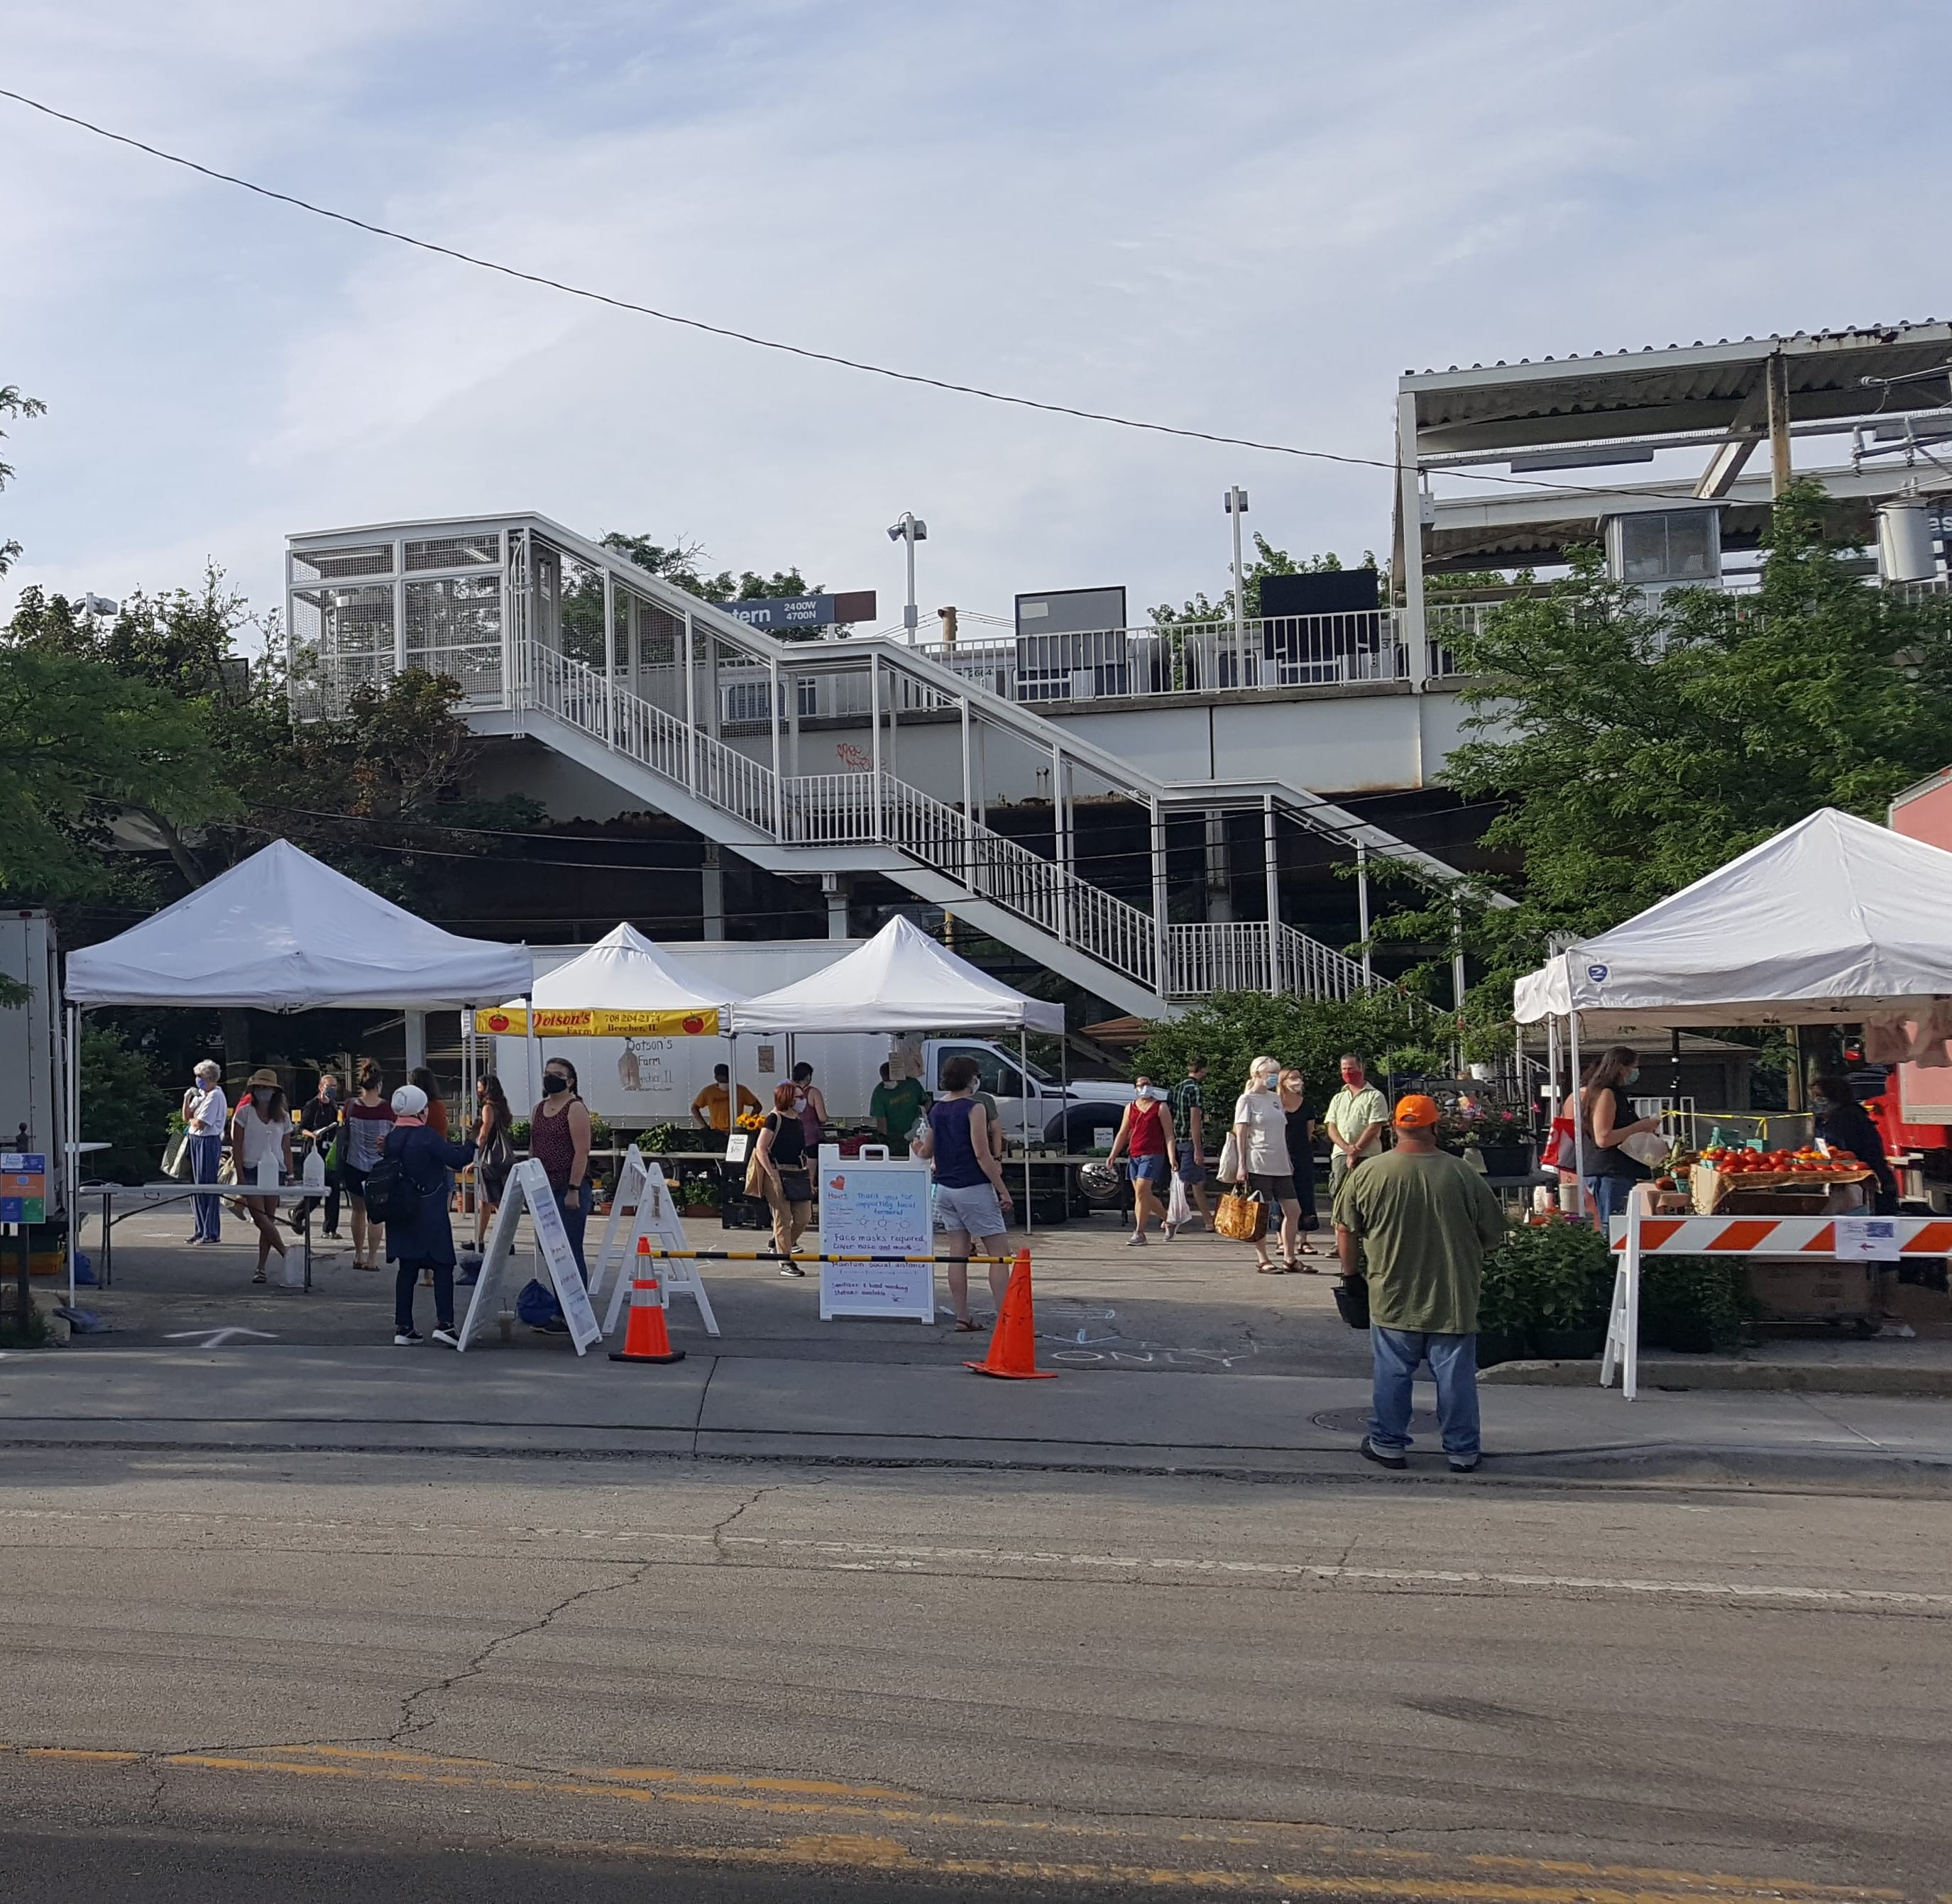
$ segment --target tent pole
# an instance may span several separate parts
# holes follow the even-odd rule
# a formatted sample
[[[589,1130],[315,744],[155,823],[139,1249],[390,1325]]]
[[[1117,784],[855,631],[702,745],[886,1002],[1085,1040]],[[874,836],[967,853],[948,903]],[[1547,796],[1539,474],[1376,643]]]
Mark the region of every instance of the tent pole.
[[[535,1096],[531,1103],[539,1102],[542,1095],[543,1058],[534,1002],[532,993],[524,996],[530,1080]],[[531,1128],[531,1153],[535,1132]]]
[[[1579,1015],[1575,1009],[1568,1014],[1570,1049],[1571,1100],[1574,1134],[1575,1193],[1581,1212],[1585,1210],[1585,1177],[1583,1138],[1584,1115],[1580,1099],[1581,1061]]]
[[[1028,1074],[1027,1048],[1027,1027],[1020,1025],[1019,1037],[1020,1057],[1020,1084],[1022,1092],[1024,1188],[1024,1226],[1027,1236],[1034,1227],[1031,1169],[1028,1135],[1031,1081]]]
[[[70,1001],[67,1011],[64,1115],[60,1122],[66,1127],[60,1162],[67,1205],[68,1305],[71,1310],[76,1305],[77,1293],[77,1255],[80,1232],[79,1198],[80,1168],[79,1045],[80,1007]],[[27,1318],[22,1317],[23,1340],[26,1340]]]

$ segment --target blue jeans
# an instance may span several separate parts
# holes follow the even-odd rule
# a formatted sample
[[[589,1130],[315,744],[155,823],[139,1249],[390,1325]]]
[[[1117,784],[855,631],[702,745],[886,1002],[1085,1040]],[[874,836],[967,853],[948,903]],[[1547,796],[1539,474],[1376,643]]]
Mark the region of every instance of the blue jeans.
[[[217,1134],[191,1134],[188,1142],[193,1181],[199,1183],[217,1183],[221,1163],[222,1136]],[[194,1215],[193,1240],[217,1241],[220,1237],[221,1199],[216,1195],[199,1196],[192,1200]]]
[[[1428,1360],[1435,1383],[1442,1445],[1447,1455],[1470,1456],[1479,1453],[1480,1429],[1475,1335],[1403,1331],[1372,1326],[1373,1408],[1368,1438],[1378,1449],[1400,1451],[1409,1447],[1413,1377],[1420,1363]]]
[[[1598,1215],[1603,1233],[1612,1217],[1625,1215],[1634,1179],[1616,1176],[1590,1176],[1583,1180],[1588,1199]]]

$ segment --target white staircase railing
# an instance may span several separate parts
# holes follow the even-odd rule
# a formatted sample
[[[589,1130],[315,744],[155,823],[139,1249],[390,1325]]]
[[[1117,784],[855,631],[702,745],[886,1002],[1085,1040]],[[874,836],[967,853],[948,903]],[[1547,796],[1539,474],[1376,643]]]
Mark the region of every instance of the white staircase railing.
[[[1285,924],[1271,935],[1265,923],[1168,924],[1162,938],[1154,917],[884,771],[785,777],[622,687],[608,687],[602,673],[555,650],[530,642],[521,670],[527,703],[563,721],[782,846],[886,845],[1153,993],[1182,999],[1225,990],[1276,990],[1305,997],[1346,999],[1372,983],[1359,963]]]

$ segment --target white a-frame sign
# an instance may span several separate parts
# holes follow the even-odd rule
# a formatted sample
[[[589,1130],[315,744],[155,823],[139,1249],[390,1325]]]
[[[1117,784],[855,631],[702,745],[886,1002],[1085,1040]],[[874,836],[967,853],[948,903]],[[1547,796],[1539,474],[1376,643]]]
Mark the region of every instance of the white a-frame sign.
[[[577,1269],[563,1222],[541,1161],[530,1158],[516,1165],[508,1180],[457,1346],[464,1352],[502,1306],[501,1289],[508,1281],[518,1219],[525,1208],[530,1216],[536,1238],[578,1355],[602,1339],[590,1294]]]
[[[683,1252],[690,1246],[660,1165],[645,1158],[633,1143],[626,1152],[598,1258],[592,1268],[590,1293],[593,1302],[614,1271],[616,1279],[602,1326],[605,1337],[615,1332],[635,1277],[639,1241],[647,1241],[654,1250]],[[695,1260],[682,1256],[658,1260],[656,1271],[667,1303],[672,1295],[688,1296],[695,1302],[708,1336],[721,1334]]]

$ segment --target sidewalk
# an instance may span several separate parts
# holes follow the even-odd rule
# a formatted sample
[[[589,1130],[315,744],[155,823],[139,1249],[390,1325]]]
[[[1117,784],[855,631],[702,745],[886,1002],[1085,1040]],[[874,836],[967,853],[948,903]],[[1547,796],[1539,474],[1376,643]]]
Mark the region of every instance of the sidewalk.
[[[320,1263],[312,1293],[252,1286],[246,1246],[189,1252],[133,1223],[117,1243],[115,1286],[82,1296],[113,1327],[59,1349],[0,1355],[0,1447],[86,1443],[142,1449],[281,1448],[817,1460],[1284,1477],[1379,1476],[1354,1456],[1369,1403],[1367,1338],[1340,1325],[1328,1275],[1256,1277],[1249,1252],[1204,1236],[1128,1252],[1118,1233],[1077,1226],[1034,1238],[1040,1362],[1061,1379],[1035,1384],[986,1381],[962,1368],[987,1343],[938,1323],[818,1323],[815,1279],[784,1280],[771,1265],[708,1265],[709,1287],[724,1334],[708,1340],[689,1301],[674,1300],[670,1324],[688,1359],[665,1368],[617,1365],[518,1325],[505,1344],[493,1328],[467,1352],[391,1346],[392,1275],[354,1272],[347,1252]],[[1492,1380],[1483,1393],[1487,1462],[1478,1483],[1505,1479],[1952,1493],[1952,1411],[1935,1400],[1863,1394],[1714,1392],[1692,1378],[1707,1358],[1648,1356],[1637,1402],[1597,1387],[1596,1364],[1563,1365],[1553,1387]],[[1823,1353],[1907,1352],[1886,1365],[1944,1356],[1943,1343],[1790,1345]],[[1412,1472],[1450,1484],[1431,1424],[1419,1421]],[[732,1242],[713,1225],[698,1234],[701,1247]],[[431,1292],[420,1291],[421,1327],[430,1326]]]

